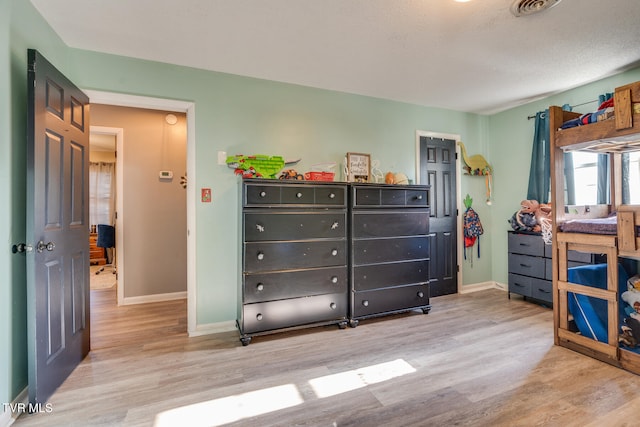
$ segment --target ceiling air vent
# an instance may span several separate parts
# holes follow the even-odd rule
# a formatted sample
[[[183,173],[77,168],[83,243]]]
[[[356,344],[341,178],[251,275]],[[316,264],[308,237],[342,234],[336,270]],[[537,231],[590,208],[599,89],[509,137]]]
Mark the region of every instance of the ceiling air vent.
[[[511,11],[514,16],[518,17],[531,15],[542,11],[551,8],[557,4],[562,0],[515,0],[511,7]]]

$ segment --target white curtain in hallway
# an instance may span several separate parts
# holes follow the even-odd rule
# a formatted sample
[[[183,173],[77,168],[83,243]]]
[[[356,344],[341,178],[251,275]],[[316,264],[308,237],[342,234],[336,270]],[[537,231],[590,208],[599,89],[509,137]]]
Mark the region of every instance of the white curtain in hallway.
[[[115,163],[100,162],[96,163],[92,162],[89,166],[90,198],[90,207],[89,211],[90,219],[90,225],[106,224],[111,225],[115,224]]]

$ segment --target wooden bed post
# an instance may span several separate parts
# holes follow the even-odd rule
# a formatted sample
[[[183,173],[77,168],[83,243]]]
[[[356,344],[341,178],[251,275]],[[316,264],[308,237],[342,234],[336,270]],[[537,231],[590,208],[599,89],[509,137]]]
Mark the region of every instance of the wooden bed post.
[[[554,324],[554,342],[557,346],[559,342],[558,333],[558,328],[560,325],[560,317],[561,313],[566,313],[566,307],[561,311],[561,306],[566,306],[566,292],[563,292],[564,299],[560,295],[557,284],[559,276],[559,266],[557,232],[558,234],[558,223],[564,219],[565,206],[564,201],[564,175],[558,176],[557,171],[564,171],[564,154],[562,150],[556,147],[555,140],[555,130],[559,128],[563,122],[563,111],[558,107],[552,106],[549,110],[549,125],[550,133],[549,137],[550,155],[551,185],[552,225],[552,265]]]

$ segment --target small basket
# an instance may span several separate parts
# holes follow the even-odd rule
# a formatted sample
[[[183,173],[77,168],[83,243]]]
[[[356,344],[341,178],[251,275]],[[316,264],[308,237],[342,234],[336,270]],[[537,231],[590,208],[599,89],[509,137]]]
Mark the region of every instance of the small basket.
[[[312,169],[317,169],[312,171],[304,173],[305,180],[320,181],[333,181],[336,173],[328,171],[335,167],[336,163],[327,163],[325,164],[320,164],[312,165]]]
[[[333,172],[323,172],[313,171],[311,172],[306,172],[304,176],[305,176],[305,180],[320,181],[333,181],[334,179],[335,173]]]

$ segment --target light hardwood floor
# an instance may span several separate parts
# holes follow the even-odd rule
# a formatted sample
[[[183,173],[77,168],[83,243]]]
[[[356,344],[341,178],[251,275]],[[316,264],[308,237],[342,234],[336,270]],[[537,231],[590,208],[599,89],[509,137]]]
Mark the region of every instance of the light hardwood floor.
[[[322,327],[255,338],[249,346],[242,347],[235,332],[192,338],[186,336],[186,304],[182,301],[113,308],[114,290],[92,291],[92,351],[49,401],[53,412],[20,417],[15,426],[87,425],[166,426],[182,425],[305,426],[636,426],[640,425],[640,377],[590,358],[553,345],[552,311],[496,290],[434,298],[431,314],[412,313],[362,321],[357,328]]]

